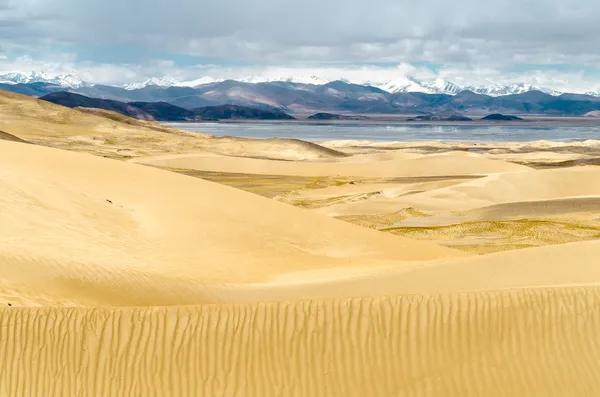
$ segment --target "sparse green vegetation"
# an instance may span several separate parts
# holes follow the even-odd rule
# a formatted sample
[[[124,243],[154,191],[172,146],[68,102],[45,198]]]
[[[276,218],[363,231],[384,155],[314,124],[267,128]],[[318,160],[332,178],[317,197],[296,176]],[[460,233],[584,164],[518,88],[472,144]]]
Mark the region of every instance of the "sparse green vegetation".
[[[573,221],[546,219],[519,219],[521,220],[464,222],[460,224],[445,226],[421,227],[393,227],[384,229],[384,231],[406,237],[432,241],[447,246],[481,254],[500,251],[594,239],[600,238],[600,222]]]

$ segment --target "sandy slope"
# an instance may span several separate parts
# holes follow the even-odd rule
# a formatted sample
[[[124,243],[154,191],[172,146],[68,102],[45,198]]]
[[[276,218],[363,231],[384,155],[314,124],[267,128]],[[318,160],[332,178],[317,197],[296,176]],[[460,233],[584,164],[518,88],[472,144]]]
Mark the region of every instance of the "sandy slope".
[[[10,134],[0,131],[0,140],[3,140],[17,142],[26,142],[26,141],[11,134]]]
[[[0,130],[7,132],[25,139],[30,138],[70,136],[89,136],[95,133],[103,133],[111,135],[117,132],[123,133],[127,131],[134,133],[142,131],[155,136],[161,133],[173,133],[177,130],[155,124],[129,118],[123,116],[117,117],[112,113],[75,110],[26,96],[0,90]],[[110,114],[113,117],[105,117]]]
[[[125,159],[133,157],[202,151],[231,156],[241,156],[287,160],[335,159],[346,157],[344,153],[312,143],[294,139],[264,139],[260,140],[230,137],[214,138],[206,134],[186,132],[151,122],[130,118],[111,111],[84,108],[72,109],[26,96],[0,90],[0,130],[38,144],[75,151],[81,151],[110,158]]]
[[[426,192],[407,198],[410,202],[423,208],[431,209],[462,210],[509,202],[534,201],[586,196],[600,196],[600,168],[591,166],[585,167],[574,167],[565,169],[543,170],[538,170],[520,173],[494,175],[441,189],[436,191]]]
[[[540,201],[551,200],[586,198],[600,196],[600,168],[591,166],[560,169],[540,170],[530,170],[523,172],[496,174],[441,188],[410,195],[393,197],[378,195],[359,202],[350,202],[323,208],[319,212],[331,215],[340,215],[382,213],[392,213],[408,207],[413,207],[421,210],[441,212],[448,211],[463,211],[502,204],[511,203],[542,202]],[[577,212],[577,200],[572,200],[572,212]]]
[[[306,162],[285,162],[279,161],[198,154],[190,154],[141,158],[134,160],[139,163],[164,167],[226,172],[257,174],[270,174],[304,176],[343,176],[366,177],[408,177],[431,176],[476,175],[504,172],[517,172],[529,169],[523,166],[496,160],[491,160],[475,154],[456,152],[432,155],[415,158],[394,158],[390,160],[368,161]]]
[[[463,255],[459,252],[426,243],[384,235],[224,186],[147,167],[29,145],[1,142],[0,175],[0,202],[11,211],[3,212],[0,233],[5,238],[0,250],[7,255],[12,277],[3,281],[4,288],[29,289],[27,272],[23,274],[17,270],[53,265],[61,275],[57,285],[68,287],[68,280],[77,280],[79,298],[90,304],[84,288],[97,276],[109,286],[115,278],[126,284],[129,279],[135,288],[153,281],[147,274],[158,274],[174,283],[187,280],[196,283],[235,283],[265,280],[281,272],[372,264],[377,266],[389,261],[411,261]],[[52,294],[51,282],[40,285],[45,294]],[[127,277],[117,277],[122,270],[129,272]],[[149,296],[156,305],[160,298]],[[124,299],[120,305],[132,304]]]

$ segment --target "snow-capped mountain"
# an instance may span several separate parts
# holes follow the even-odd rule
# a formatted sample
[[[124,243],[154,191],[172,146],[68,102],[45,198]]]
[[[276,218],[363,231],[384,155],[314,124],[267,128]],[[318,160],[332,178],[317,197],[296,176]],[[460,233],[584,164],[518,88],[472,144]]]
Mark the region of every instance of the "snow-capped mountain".
[[[0,74],[0,83],[11,84],[45,83],[58,85],[62,87],[76,89],[87,85],[84,81],[77,77],[70,74],[62,75],[58,75],[51,77],[42,72],[14,72],[10,73]]]
[[[409,77],[402,77],[388,82],[382,83],[369,84],[388,92],[392,93],[413,92],[418,92],[430,94],[445,94],[454,95],[463,90],[463,88],[453,83],[441,78],[438,78],[432,81],[422,81]]]
[[[322,85],[338,80],[350,83],[376,87],[391,93],[416,92],[431,94],[443,94],[454,95],[464,90],[469,90],[479,94],[483,94],[491,96],[499,96],[524,93],[534,90],[538,90],[557,97],[561,92],[525,83],[518,83],[506,85],[502,85],[491,82],[484,86],[476,86],[472,85],[462,86],[441,78],[430,80],[420,80],[407,76],[403,76],[390,80],[380,80],[376,78],[359,81],[345,78],[341,76],[327,78],[315,75],[301,75],[258,74],[232,79],[241,82],[252,83],[275,82],[284,82],[305,84]],[[91,85],[71,74],[57,75],[51,77],[43,72],[13,72],[0,74],[0,83],[9,84],[26,84],[39,82],[53,84],[66,88],[75,89]],[[118,86],[128,90],[142,89],[149,86],[172,87],[196,87],[207,84],[221,82],[228,79],[222,77],[204,76],[192,80],[180,81],[168,76],[154,77]],[[587,92],[586,94],[600,97],[600,90]]]
[[[553,90],[544,88],[530,84],[522,83],[516,83],[518,84],[504,85],[500,85],[492,84],[483,87],[471,86],[464,87],[464,89],[472,91],[476,93],[485,95],[494,96],[500,96],[516,94],[520,94],[531,91],[540,91],[550,95],[557,96],[563,93]]]
[[[586,95],[597,96],[595,97],[600,97],[600,89],[599,89],[595,91],[590,91],[585,93]]]
[[[155,86],[166,87],[177,86],[180,82],[168,76],[162,77],[152,77],[143,81],[135,82],[123,85],[120,87],[129,90],[133,90],[140,89],[144,88],[148,86]]]
[[[425,82],[420,84],[436,93],[441,93],[445,94],[454,95],[464,90],[464,89],[456,84],[441,78],[438,78],[434,81],[429,83]]]
[[[286,82],[291,83],[306,84],[323,85],[333,81],[322,78],[318,76],[310,75],[298,75],[294,76],[274,75],[270,76],[264,75],[252,75],[241,78],[235,80],[240,82],[253,83],[276,82]]]
[[[488,86],[461,86],[441,78],[438,78],[432,81],[421,81],[408,77],[404,77],[384,83],[369,84],[391,93],[414,92],[420,92],[430,94],[442,94],[455,95],[462,91],[467,90],[480,94],[492,96],[498,96],[514,94],[519,94],[535,90],[538,90],[551,95],[558,96],[561,92],[543,88],[534,85],[523,83],[507,85],[502,85],[492,84]]]
[[[173,85],[180,87],[197,87],[202,85],[214,83],[224,81],[224,79],[215,78],[207,76],[194,80],[179,82]]]
[[[378,82],[380,83],[373,82],[372,85],[385,91],[392,93],[409,92],[413,92],[434,93],[434,90],[430,89],[429,87],[425,87],[422,83],[415,79],[407,76],[402,76],[400,78],[385,82]]]

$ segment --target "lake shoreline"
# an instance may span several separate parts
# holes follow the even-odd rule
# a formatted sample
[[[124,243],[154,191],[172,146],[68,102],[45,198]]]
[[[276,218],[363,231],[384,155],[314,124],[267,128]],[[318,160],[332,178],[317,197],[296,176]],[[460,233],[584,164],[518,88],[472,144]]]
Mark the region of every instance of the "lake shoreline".
[[[494,142],[523,142],[545,140],[556,141],[600,140],[600,124],[560,124],[549,122],[543,123],[533,123],[528,121],[507,123],[481,122],[447,122],[443,123],[421,122],[408,122],[402,123],[347,121],[342,122],[266,121],[248,121],[238,122],[230,121],[228,122],[193,123],[161,123],[171,127],[194,132],[210,134],[216,137],[233,137],[262,139],[267,138],[284,138],[299,139],[314,142],[345,140],[392,141],[411,141]]]
[[[476,118],[470,121],[410,121],[406,119],[417,116],[415,115],[367,115],[361,114],[357,116],[365,116],[370,118],[366,120],[312,120],[299,117],[306,117],[303,115],[292,115],[299,118],[292,120],[246,120],[240,119],[232,120],[198,121],[170,122],[161,122],[161,124],[212,124],[216,123],[225,124],[289,124],[294,125],[298,124],[313,125],[387,125],[454,126],[546,126],[600,126],[600,118],[596,117],[578,117],[556,116],[557,117],[519,115],[523,120],[500,120],[494,121],[488,120],[484,120]],[[481,117],[479,116],[467,116],[470,117]]]

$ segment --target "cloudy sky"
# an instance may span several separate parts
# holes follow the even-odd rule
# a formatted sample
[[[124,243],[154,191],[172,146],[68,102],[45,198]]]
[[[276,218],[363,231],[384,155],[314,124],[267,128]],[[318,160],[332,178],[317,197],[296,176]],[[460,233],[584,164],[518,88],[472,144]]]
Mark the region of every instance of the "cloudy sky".
[[[0,71],[45,71],[51,74],[73,73],[91,82],[118,83],[165,75],[184,80],[196,79],[207,75],[233,78],[253,74],[288,74],[297,73],[323,75],[345,74],[366,79],[380,80],[405,74],[426,79],[438,76],[463,84],[528,82],[551,88],[583,92],[600,88],[600,2],[589,0],[368,0],[67,0],[0,0]]]

